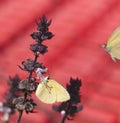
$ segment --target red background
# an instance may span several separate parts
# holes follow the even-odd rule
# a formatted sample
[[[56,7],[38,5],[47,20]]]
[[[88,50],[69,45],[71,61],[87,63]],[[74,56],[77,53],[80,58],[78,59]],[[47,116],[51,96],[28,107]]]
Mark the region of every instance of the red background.
[[[0,95],[1,93],[0,100],[3,101],[3,95],[8,89],[6,81],[7,81],[9,75],[13,76],[17,74],[22,78],[24,78],[27,76],[25,72],[21,71],[17,66],[19,64],[23,61],[28,58],[33,58],[33,54],[29,49],[29,45],[34,42],[30,36],[33,31],[36,31],[36,27],[35,23],[37,19],[44,15],[49,19],[53,19],[50,29],[55,35],[52,39],[45,42],[47,44],[49,52],[46,54],[40,57],[39,61],[42,61],[49,69],[51,77],[64,85],[69,82],[69,77],[79,77],[82,81],[82,86],[81,90],[82,98],[82,103],[84,107],[83,111],[79,113],[75,116],[73,121],[66,121],[66,123],[120,123],[120,60],[114,63],[109,56],[101,46],[101,45],[105,43],[114,29],[120,25],[120,0],[0,0],[0,81]],[[51,109],[51,105],[44,104],[39,101],[34,97],[39,107],[38,113],[29,114],[29,115],[24,114],[21,123],[58,123],[61,118],[60,114],[55,112]],[[16,115],[12,116],[11,121],[16,122],[18,115],[17,113]]]

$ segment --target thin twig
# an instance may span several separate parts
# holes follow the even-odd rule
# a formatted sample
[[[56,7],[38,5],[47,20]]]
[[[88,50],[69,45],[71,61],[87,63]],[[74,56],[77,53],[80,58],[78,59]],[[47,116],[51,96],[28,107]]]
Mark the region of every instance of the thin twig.
[[[67,115],[65,114],[61,121],[61,123],[65,123],[65,121],[67,117]]]
[[[19,112],[19,116],[17,122],[18,123],[20,123],[22,117],[23,111],[24,110],[20,111]],[[33,71],[30,71],[29,73],[28,82],[30,82],[32,75]],[[27,96],[28,95],[26,91],[24,94],[24,98],[23,105],[25,103]],[[33,68],[37,60],[38,56],[36,53],[33,64]]]
[[[19,110],[19,115],[17,123],[20,123],[22,117],[23,111],[24,110],[20,111]]]
[[[65,123],[65,121],[69,113],[69,110],[72,104],[71,101],[68,101],[68,103],[67,107],[65,111],[65,115],[63,117],[61,121],[61,123]]]

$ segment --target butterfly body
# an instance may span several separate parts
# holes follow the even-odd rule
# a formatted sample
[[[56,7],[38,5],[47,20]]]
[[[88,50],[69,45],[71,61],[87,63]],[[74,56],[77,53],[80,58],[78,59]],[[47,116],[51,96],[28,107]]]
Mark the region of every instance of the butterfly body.
[[[54,80],[50,79],[47,77],[46,77],[42,80],[41,84],[40,82],[36,90],[36,95],[38,98],[40,100],[45,103],[50,104],[57,102],[64,102],[70,99],[70,96],[66,89],[64,87]]]
[[[108,40],[107,44],[104,44],[103,47],[105,48],[106,52],[108,52],[109,53],[111,57],[114,62],[117,60],[115,59],[120,59],[120,27],[118,27],[112,34]]]

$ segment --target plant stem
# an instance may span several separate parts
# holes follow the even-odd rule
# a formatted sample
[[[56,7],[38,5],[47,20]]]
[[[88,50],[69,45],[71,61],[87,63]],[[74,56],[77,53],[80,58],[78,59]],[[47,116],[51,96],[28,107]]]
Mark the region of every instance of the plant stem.
[[[65,122],[67,115],[65,114],[61,121],[61,123],[65,123]]]
[[[33,67],[36,62],[39,55],[35,54],[34,62]]]
[[[19,115],[17,123],[20,123],[22,117],[23,111],[24,110],[20,111],[19,110]]]
[[[18,123],[20,123],[22,117],[23,111],[24,110],[20,111],[19,112],[19,116],[17,122]],[[28,78],[28,82],[30,82],[32,75],[33,71],[30,71],[29,74]],[[24,94],[24,98],[23,105],[25,103],[27,96],[28,95],[26,91]],[[36,53],[34,60],[33,66],[33,68],[37,60],[38,56]]]
[[[65,111],[66,112],[61,121],[61,123],[65,123],[65,121],[67,117],[69,114],[69,110],[72,104],[71,101],[69,101]]]

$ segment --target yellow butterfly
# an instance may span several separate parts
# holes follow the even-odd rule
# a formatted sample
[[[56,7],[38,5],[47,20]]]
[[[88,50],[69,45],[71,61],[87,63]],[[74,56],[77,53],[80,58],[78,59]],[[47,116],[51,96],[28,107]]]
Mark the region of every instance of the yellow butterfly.
[[[36,95],[38,99],[45,103],[50,104],[57,102],[64,102],[70,99],[70,96],[66,89],[64,87],[54,80],[48,78],[48,76],[44,78],[43,79],[41,83],[40,82],[36,90]]]
[[[120,59],[120,27],[118,27],[112,34],[108,40],[107,44],[104,44],[103,46],[105,49],[109,54],[114,62],[117,60],[115,59]]]

